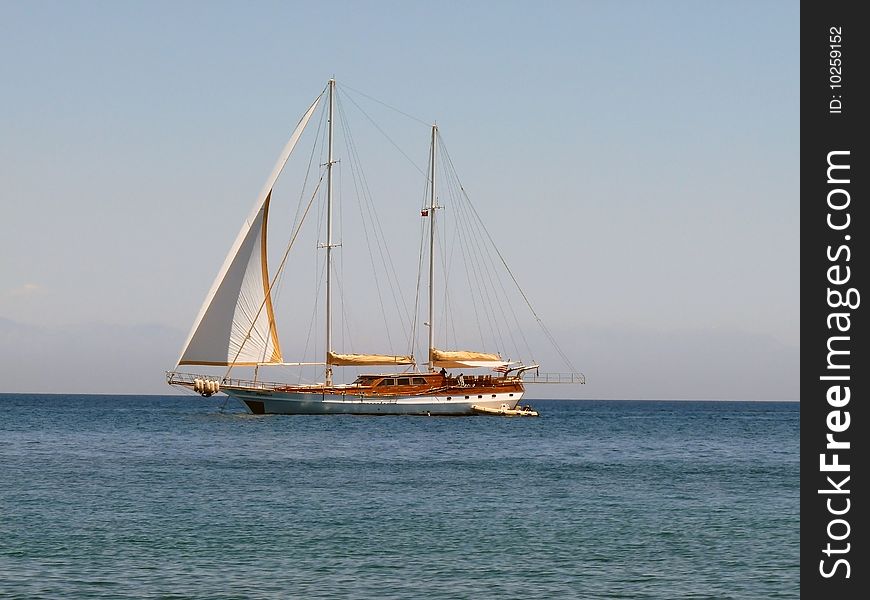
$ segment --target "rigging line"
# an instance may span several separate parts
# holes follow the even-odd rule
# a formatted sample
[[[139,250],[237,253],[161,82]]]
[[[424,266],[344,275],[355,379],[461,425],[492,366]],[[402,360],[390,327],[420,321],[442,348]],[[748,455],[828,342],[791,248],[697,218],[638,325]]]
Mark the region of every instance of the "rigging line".
[[[503,304],[501,295],[496,288],[493,278],[493,274],[496,270],[489,248],[485,244],[474,219],[469,218],[468,223],[471,230],[471,239],[476,242],[476,247],[479,251],[473,255],[481,260],[482,265],[480,270],[484,273],[488,284],[486,290],[488,303],[493,306],[492,298],[495,298],[494,306],[498,308],[498,314],[493,310],[494,321],[497,325],[497,331],[503,350],[507,347],[506,340],[503,335],[501,325],[503,321],[514,351],[519,356],[519,348],[511,330]],[[458,176],[454,170],[448,171],[452,177],[450,182],[459,187]],[[445,163],[452,165],[446,161],[448,157],[445,150]]]
[[[323,178],[321,176],[320,180],[297,227],[290,240],[282,258],[275,276],[270,283],[268,290],[257,311],[235,356],[229,365],[224,377],[227,378],[251,333],[265,305],[268,298],[271,297],[271,291],[277,279],[285,264],[290,251],[294,243],[309,210],[319,189]]]
[[[338,268],[338,275],[335,279],[336,286],[338,289],[341,314],[341,322],[340,331],[342,348],[348,348],[348,343],[352,353],[353,351],[353,344],[352,337],[350,333],[351,307],[345,300],[343,284],[344,278],[344,251],[337,254],[339,263]],[[343,168],[341,162],[337,163],[339,171],[337,179],[337,198],[338,226],[339,238],[343,240],[343,190],[342,185],[343,177],[341,173]]]
[[[343,107],[343,103],[339,102],[339,112],[344,125],[346,145],[354,158],[354,162],[363,193],[357,195],[363,197],[366,203],[380,257],[383,264],[394,305],[400,318],[403,310],[407,324],[411,321],[406,300],[401,292],[401,287],[389,249],[386,245],[386,238],[380,224],[380,219],[377,214],[377,210],[370,190],[355,141],[351,133]],[[390,271],[386,270],[389,265]],[[386,251],[386,260],[384,256]]]
[[[438,325],[434,333],[441,336],[441,344],[433,337],[433,346],[447,349],[455,346],[456,341],[455,328],[455,315],[453,311],[452,297],[448,295],[449,287],[451,283],[450,275],[445,264],[446,246],[445,242],[447,227],[446,211],[442,210],[442,217],[433,223],[440,223],[432,236],[430,231],[430,237],[435,242],[428,249],[427,257],[435,267],[436,275],[435,285],[436,289],[430,292],[433,298],[439,302],[437,311],[432,311],[433,317],[438,319]],[[443,195],[443,189],[439,187],[439,193],[436,201],[439,210],[443,208],[440,202]],[[432,185],[437,187],[437,182],[433,176]],[[451,330],[453,334],[453,344],[451,347]]]
[[[446,210],[442,209],[442,226],[435,231],[435,238],[437,253],[437,264],[441,268],[442,282],[442,321],[445,325],[445,343],[447,343],[449,329],[448,326],[452,321],[448,321],[449,316],[448,305],[449,300],[447,295],[449,283],[449,272],[447,266],[447,227]],[[439,194],[439,198],[435,198],[437,202],[443,194]]]
[[[386,237],[381,226],[380,221],[370,188],[367,182],[367,178],[363,169],[358,149],[347,122],[343,107],[343,103],[339,103],[340,111],[345,124],[346,135],[350,142],[358,169],[362,186],[364,192],[363,196],[366,201],[375,234],[375,238],[390,288],[391,295],[399,317],[402,318],[402,310],[404,310],[404,316],[409,324],[411,320],[406,300],[402,292],[398,276],[389,249],[386,245]],[[386,249],[386,261],[383,257]],[[387,271],[387,264],[391,271]],[[398,302],[401,298],[401,306]]]
[[[451,328],[452,326],[454,345],[456,340],[454,319],[451,318],[452,312],[451,299],[448,292],[450,283],[450,272],[447,266],[447,261],[446,257],[447,251],[446,235],[447,227],[446,211],[442,209],[440,221],[441,225],[436,232],[436,245],[438,257],[437,265],[440,267],[442,280],[441,309],[440,322],[445,333],[445,345],[449,344]]]
[[[466,268],[466,275],[469,285],[468,290],[473,291],[467,269],[467,260],[459,241],[460,225],[460,218],[458,210],[449,214],[454,224],[452,230],[453,238],[450,244],[450,254],[446,261],[444,268],[446,272],[445,277],[445,303],[450,301],[453,317],[450,322],[454,337],[454,347],[456,347],[459,339],[456,334],[457,310],[456,305],[452,300],[452,295],[448,299],[449,289],[448,279],[454,271],[453,267],[457,248],[460,248],[459,254],[461,254]],[[441,189],[446,189],[449,197],[451,206],[459,207],[460,203],[455,187],[451,179],[451,175],[448,164],[444,162],[446,168],[441,171],[445,173],[445,184]],[[484,345],[483,335],[480,329],[479,317],[475,314],[476,323],[480,337],[481,349]],[[445,210],[443,221],[447,224],[448,214]],[[446,225],[442,230],[447,231]],[[473,302],[473,309],[477,305]],[[475,296],[472,294],[472,301]]]
[[[445,311],[445,315],[444,322],[452,335],[452,348],[458,348],[459,344],[459,338],[456,331],[456,322],[459,320],[456,316],[459,310],[453,302],[453,298],[446,284],[445,285],[444,301]],[[448,321],[447,315],[451,315]]]
[[[425,223],[423,218],[421,218],[420,229],[420,243],[418,251],[418,267],[415,290],[415,295],[414,310],[409,341],[409,354],[414,355],[414,351],[417,341],[417,326],[419,317],[420,303],[420,287],[422,274],[423,256],[423,252],[425,229]],[[428,350],[426,354],[428,357]]]
[[[427,231],[427,223],[429,220],[422,217],[422,211],[425,207],[429,181],[428,175],[424,180],[423,193],[423,201],[421,210],[420,229],[420,244],[418,252],[418,266],[413,317],[410,340],[410,350],[409,354],[414,355],[414,349],[417,343],[417,325],[419,317],[421,283],[423,267],[425,235]],[[429,350],[427,349],[425,353],[428,362]]]
[[[350,311],[350,305],[344,301],[344,289],[340,281],[336,279],[336,285],[338,289],[342,308],[342,348],[350,347],[350,353],[354,353],[354,346],[351,334],[350,326],[352,317]],[[345,337],[344,339],[345,333],[347,334],[348,344],[349,346],[344,345]]]
[[[396,311],[397,315],[401,321],[401,325],[404,329],[410,323],[411,319],[407,301],[403,293],[389,248],[386,244],[386,236],[381,225],[381,221],[378,216],[373,202],[369,199],[369,208],[373,216],[370,216],[373,222],[373,229],[376,235],[375,239],[378,245],[379,252],[384,268],[390,288],[391,295]],[[384,253],[386,253],[386,260],[384,260]],[[389,265],[389,271],[386,270]]]
[[[450,255],[447,261],[446,269],[450,272],[452,272],[457,246],[458,225],[454,225],[452,229],[452,239],[450,243]],[[458,204],[455,192],[448,179],[446,187],[450,200],[450,206],[457,206]],[[450,215],[454,223],[456,223],[457,215],[456,210]],[[445,212],[443,220],[446,222],[449,214]]]
[[[441,268],[443,277],[442,312],[442,321],[445,325],[445,334],[452,332],[453,336],[453,347],[456,347],[457,342],[456,327],[456,309],[452,302],[452,298],[449,293],[450,284],[451,282],[450,275],[451,271],[450,266],[450,262],[447,257],[448,253],[448,246],[446,233],[448,229],[447,211],[442,208],[442,215],[441,219],[442,227],[436,233],[436,244],[440,250],[439,255],[439,265]],[[440,187],[447,188],[447,195],[453,197],[449,185]],[[445,335],[445,343],[447,343],[448,336]],[[454,227],[454,233],[458,228]],[[455,246],[451,246],[451,250],[455,248]],[[440,231],[443,235],[438,235]]]
[[[423,171],[409,155],[381,128],[377,124],[353,99],[350,95],[345,94],[345,95],[369,121],[394,147],[401,154],[421,173],[423,173]]]
[[[374,260],[368,228],[363,210],[362,202],[356,202],[360,212],[364,235],[369,252],[369,256],[375,283],[375,287],[384,324],[384,328],[386,335],[389,347],[393,348],[391,339],[389,323],[387,317],[381,291],[377,268]],[[343,137],[348,154],[352,158],[350,171],[357,198],[364,198],[364,194],[360,192],[361,187],[359,169],[358,161],[356,155],[351,146],[352,142],[350,136],[348,135],[349,129],[346,122],[344,112],[339,103],[339,108],[338,113],[343,125],[343,129],[345,133]],[[374,231],[372,235],[377,235]]]
[[[503,280],[503,271],[498,265],[493,254],[494,244],[482,244],[486,251],[485,255],[492,267],[487,272],[491,275],[490,282],[495,281],[498,285],[498,290],[493,285],[493,290],[496,295],[500,309],[510,338],[518,357],[522,356],[516,339],[514,335],[514,328],[510,326],[504,308],[506,304],[513,320],[513,324],[527,351],[527,355],[533,359],[534,355],[516,313],[513,302],[505,287]],[[457,188],[461,188],[461,184],[458,179],[458,174],[454,172]],[[474,219],[474,223],[481,224],[479,219]],[[468,200],[469,205],[473,206],[469,198]],[[483,235],[477,238],[483,240]],[[477,226],[478,232],[481,227]],[[503,297],[504,303],[500,302]]]
[[[500,270],[496,268],[497,263],[492,255],[492,250],[497,248],[486,230],[486,233],[490,240],[490,245],[480,245],[483,251],[482,256],[488,259],[492,268],[487,270],[491,285],[493,275],[498,283],[508,308],[511,312],[518,331],[531,355],[532,354],[524,333],[509,297],[499,274]],[[442,140],[442,146],[445,162],[449,166],[448,172],[452,177],[451,182],[456,186],[457,194],[460,189],[469,207],[474,211],[473,204],[470,200],[462,185],[446,145]],[[502,317],[507,325],[507,317],[499,295],[493,285],[493,292],[496,293],[496,297]],[[482,225],[485,229],[482,220],[474,210],[476,219],[470,219],[470,223],[479,231]],[[507,329],[515,350],[520,354],[518,345],[513,335],[512,329],[508,327]],[[475,240],[483,240],[482,236],[474,235]]]
[[[449,164],[443,160],[443,140],[439,134],[442,157],[442,163],[445,167],[442,171],[445,185],[441,188],[447,190],[452,206],[457,208],[452,214],[454,226],[453,231],[453,242],[451,246],[451,255],[447,262],[446,268],[453,272],[454,255],[458,247],[465,269],[466,278],[468,285],[468,294],[472,299],[480,296],[475,291],[475,285],[470,276],[468,266],[468,259],[470,254],[463,249],[467,246],[461,238],[464,220],[462,216],[462,208],[457,199],[450,176]],[[477,311],[477,303],[472,301],[472,307],[475,312],[475,320],[480,338],[481,349],[485,345],[483,332],[480,326],[480,316]],[[457,318],[454,306],[453,330],[455,335]],[[449,292],[445,288],[445,293]]]
[[[324,215],[326,211],[327,200],[321,199],[317,204],[317,216],[316,220],[317,226],[315,229],[315,247],[319,247],[321,243],[321,235],[325,234],[326,225]],[[318,141],[320,142],[317,146],[320,150],[318,158],[318,163],[320,166],[321,179],[327,173],[326,162],[324,155],[328,151],[326,138],[328,137],[328,131],[323,129],[322,138]]]
[[[302,355],[303,359],[308,356],[308,349],[312,335],[313,329],[316,321],[320,298],[320,292],[324,278],[323,275],[325,271],[325,261],[321,262],[317,259],[316,252],[315,255],[314,268],[315,286],[314,305],[306,339]],[[298,382],[299,384],[302,380],[303,370],[300,368]],[[313,355],[317,357],[316,341]]]
[[[511,297],[505,287],[503,280],[502,270],[498,268],[494,258],[488,253],[493,266],[492,272],[507,306],[513,319],[513,323],[517,332],[523,343],[528,356],[535,362],[533,352],[517,316],[513,301],[511,301]],[[519,347],[513,334],[513,329],[509,327],[508,331],[517,352],[517,357],[522,356]]]
[[[449,274],[453,272],[453,266],[457,247],[459,246],[458,239],[459,226],[455,223],[457,214],[455,211],[449,215],[454,224],[452,228],[453,237],[450,246],[450,256],[446,259],[445,272],[445,305],[450,302],[452,313],[452,317],[450,321],[451,330],[453,334],[453,347],[459,347],[459,338],[456,332],[456,324],[458,320],[457,316],[464,317],[464,313],[457,315],[458,311],[450,293],[448,281]],[[456,197],[453,187],[448,184],[446,186],[450,200],[450,206],[457,206]],[[446,209],[442,221],[446,224],[448,217]],[[447,231],[445,226],[444,231]]]
[[[316,150],[323,145],[318,143],[327,112],[326,107],[321,107],[317,128],[315,132],[314,139],[305,172],[296,209],[290,230],[296,227],[306,194],[307,187],[312,170]],[[284,275],[286,270],[281,272],[277,282],[277,286],[273,297],[277,303],[283,289]]]
[[[474,257],[473,234],[468,227],[468,218],[459,219],[460,224],[458,228],[460,240],[463,248],[462,253],[463,259],[466,269],[466,274],[469,281],[469,289],[472,300],[481,340],[482,346],[486,346],[485,337],[483,333],[480,316],[481,312],[488,323],[488,332],[496,333],[496,328],[493,323],[491,304],[487,311],[488,296],[482,286],[483,278],[479,272],[479,267]],[[466,209],[461,204],[457,207],[459,212],[466,213]]]
[[[336,256],[338,263],[333,280],[339,290],[338,296],[339,310],[341,317],[341,323],[338,328],[339,338],[344,348],[344,331],[346,314],[343,294],[340,289],[340,282],[343,278],[344,252],[338,252],[332,257],[333,265],[336,261]],[[342,163],[339,162],[335,165],[338,171],[334,185],[334,203],[337,225],[337,232],[339,244],[343,243],[342,214],[342,190],[341,186],[342,176]]]
[[[502,324],[506,331],[515,351],[518,355],[518,347],[508,322],[507,315],[504,309],[502,297],[496,288],[493,275],[495,265],[491,264],[491,266],[488,265],[483,268],[488,283],[491,296],[490,297],[495,299],[495,305],[498,309],[499,313],[497,319],[499,335],[502,336]],[[488,251],[481,259],[485,260],[489,259],[490,263],[493,262]],[[506,346],[506,340],[502,338],[501,343]]]
[[[478,237],[473,229],[473,221],[462,202],[458,202],[458,209],[462,214],[459,220],[465,239],[466,254],[469,258],[478,292],[483,301],[484,311],[489,327],[489,331],[496,335],[496,342],[500,347],[500,351],[505,348],[504,340],[493,304],[490,291],[485,287],[486,279],[486,267],[480,260],[483,254]],[[446,160],[444,164],[448,166],[447,173],[450,175],[449,164]]]
[[[344,87],[345,88],[363,96],[403,115],[422,124],[428,128],[431,127],[431,123],[427,122],[407,113],[404,112],[380,100],[353,88],[342,82],[341,88],[343,92]]]
[[[494,332],[494,328],[490,314],[480,300],[485,298],[485,293],[481,286],[482,278],[478,273],[477,264],[474,260],[474,254],[471,242],[468,238],[472,235],[467,228],[468,218],[465,209],[460,202],[457,206],[457,234],[461,248],[460,253],[462,257],[468,283],[469,296],[471,300],[482,348],[486,346],[485,337],[483,332],[481,314],[486,319],[488,326],[488,331]]]
[[[474,209],[473,205],[469,201],[469,206],[474,213],[473,220],[476,228],[480,233],[480,240],[489,239],[490,244],[485,247],[486,249],[485,257],[489,260],[492,265],[492,272],[496,273],[494,280],[498,282],[499,286],[507,299],[507,292],[504,288],[501,278],[498,274],[502,269],[496,267],[497,264],[493,252],[501,259],[503,269],[510,277],[514,277],[512,273],[506,265],[506,261],[504,260],[486,228],[479,216]],[[519,325],[519,321],[514,310],[511,302],[508,302],[508,307],[511,312],[515,323],[522,339],[525,345],[529,350],[529,354],[533,359],[534,355],[531,349],[522,327]],[[517,343],[509,327],[509,332],[511,332],[511,339],[515,347],[517,347]],[[524,292],[517,286],[517,288],[523,296]],[[531,313],[537,318],[535,312]],[[526,296],[525,300],[529,300]],[[504,317],[507,320],[506,314]]]
[[[293,227],[298,221],[299,215],[303,205],[306,190],[313,163],[316,150],[320,148],[322,156],[323,148],[323,143],[319,143],[324,121],[326,120],[327,109],[325,106],[320,108],[320,117],[314,138],[314,143],[312,147],[305,173],[302,186],[293,221]]]
[[[434,247],[430,248],[430,252],[437,255],[437,261],[433,256],[433,263],[437,264],[440,269],[441,282],[440,305],[439,323],[444,324],[436,330],[436,334],[443,332],[444,347],[450,347],[450,334],[452,326],[454,346],[456,341],[455,326],[455,319],[450,318],[452,305],[448,292],[450,282],[446,256],[447,252],[447,242],[445,233],[447,229],[447,214],[444,210],[444,206],[439,204],[440,195],[434,200],[439,207],[432,210],[442,209],[441,227],[434,232]],[[433,186],[437,183],[435,179],[437,174],[430,171],[428,174]],[[434,165],[434,158],[431,153],[437,149],[433,146],[430,151],[430,165]],[[433,336],[433,345],[437,345]],[[443,169],[437,172],[441,173]]]
[[[514,302],[512,302],[504,284],[500,271],[493,269],[493,273],[505,300],[505,302],[512,316],[516,331],[522,340],[528,356],[535,362],[534,357],[534,353],[529,344],[523,329],[516,314],[514,307]],[[513,335],[513,330],[509,328],[508,330],[517,352],[517,356],[523,356]],[[493,265],[496,266],[493,258]]]
[[[457,203],[456,231],[460,247],[460,254],[462,258],[468,284],[469,295],[471,299],[475,317],[475,321],[480,339],[480,347],[485,348],[486,344],[482,326],[481,312],[489,325],[489,331],[493,331],[490,315],[478,301],[485,295],[480,285],[482,278],[478,276],[476,265],[473,261],[474,254],[471,247],[471,241],[467,238],[471,235],[468,231],[467,226],[468,219],[464,208],[461,203]]]
[[[368,200],[361,163],[349,126],[346,114],[343,107],[343,103],[337,102],[338,112],[343,125],[345,147],[351,160],[351,174],[357,199]],[[382,316],[388,340],[388,344],[392,347],[389,324],[387,317],[380,287],[380,280],[371,245],[371,240],[362,202],[357,202],[360,213],[374,279]],[[392,283],[389,279],[389,273],[384,270],[393,295],[394,302],[399,309],[395,299],[395,293],[392,287]],[[376,232],[372,224],[372,233],[375,237],[375,241],[379,244]],[[379,245],[378,246],[383,264],[383,255]]]
[[[477,219],[501,262],[526,304],[541,328],[562,359],[573,373],[579,373],[566,355],[556,341],[533,307],[507,263],[498,248],[495,244],[488,230],[483,223],[479,215],[473,205],[470,201],[464,188],[460,183],[460,189],[463,195],[468,201],[469,206]]]
[[[339,290],[339,298],[342,323],[340,327],[340,334],[342,347],[345,347],[345,331],[347,328],[347,308],[342,290],[341,283],[344,279],[344,252],[338,252],[338,272],[335,281]],[[343,241],[343,214],[342,163],[337,163],[338,171],[336,197],[337,195],[338,231],[339,239]]]

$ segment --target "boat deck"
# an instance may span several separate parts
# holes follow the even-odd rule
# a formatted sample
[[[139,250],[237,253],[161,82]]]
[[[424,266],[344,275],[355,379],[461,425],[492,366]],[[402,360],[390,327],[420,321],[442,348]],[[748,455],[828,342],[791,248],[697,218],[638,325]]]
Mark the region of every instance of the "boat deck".
[[[271,392],[322,395],[352,396],[370,398],[401,396],[426,396],[436,394],[440,396],[459,396],[465,399],[482,398],[486,395],[523,391],[523,382],[519,377],[482,375],[476,376],[464,376],[461,383],[459,377],[445,376],[438,373],[361,375],[354,383],[328,386],[324,384],[293,384],[226,378],[197,374],[174,372],[167,372],[167,382],[172,385],[179,385],[194,388],[197,381],[211,381],[218,384],[218,389],[229,389],[259,392],[267,395]]]

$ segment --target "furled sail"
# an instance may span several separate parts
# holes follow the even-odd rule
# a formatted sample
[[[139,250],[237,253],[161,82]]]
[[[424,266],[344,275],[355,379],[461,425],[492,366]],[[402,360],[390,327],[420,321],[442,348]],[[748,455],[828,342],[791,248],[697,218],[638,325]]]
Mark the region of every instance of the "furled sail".
[[[474,368],[492,368],[509,364],[509,361],[505,361],[497,354],[468,351],[448,351],[430,348],[430,361],[434,367],[455,368],[467,367]]]
[[[413,365],[415,362],[412,356],[403,356],[372,354],[340,354],[329,351],[327,357],[327,363],[336,366],[380,366],[403,365]]]
[[[251,365],[282,362],[272,305],[266,255],[266,236],[269,205],[273,186],[315,110],[320,98],[319,96],[304,114],[283,150],[250,215],[243,225],[201,308],[177,364],[228,365]]]

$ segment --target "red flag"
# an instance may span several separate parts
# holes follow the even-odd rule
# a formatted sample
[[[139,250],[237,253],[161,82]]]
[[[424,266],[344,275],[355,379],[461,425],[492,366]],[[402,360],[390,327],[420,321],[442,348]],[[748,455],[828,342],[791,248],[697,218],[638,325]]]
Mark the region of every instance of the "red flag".
[[[428,209],[421,211],[421,216],[424,217],[428,217],[429,212]]]

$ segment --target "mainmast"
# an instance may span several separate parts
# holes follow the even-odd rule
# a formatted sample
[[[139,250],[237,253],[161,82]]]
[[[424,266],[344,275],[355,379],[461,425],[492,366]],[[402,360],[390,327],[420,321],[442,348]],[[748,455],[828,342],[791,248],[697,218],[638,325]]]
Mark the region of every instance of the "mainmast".
[[[431,194],[429,210],[430,228],[429,269],[429,313],[428,317],[429,333],[428,341],[429,349],[429,369],[431,373],[435,370],[434,362],[432,356],[432,350],[435,346],[434,341],[434,276],[435,228],[436,192],[436,177],[435,177],[437,142],[437,124],[433,124],[432,129],[430,174],[431,172]]]
[[[329,362],[329,354],[332,349],[331,292],[331,253],[333,245],[332,238],[332,207],[333,203],[332,168],[334,163],[333,156],[333,137],[334,101],[335,79],[330,79],[328,83],[329,93],[328,128],[327,188],[327,228],[326,251],[326,306],[325,310],[326,338],[325,350],[327,355],[325,373],[325,385],[332,385],[332,368]]]

